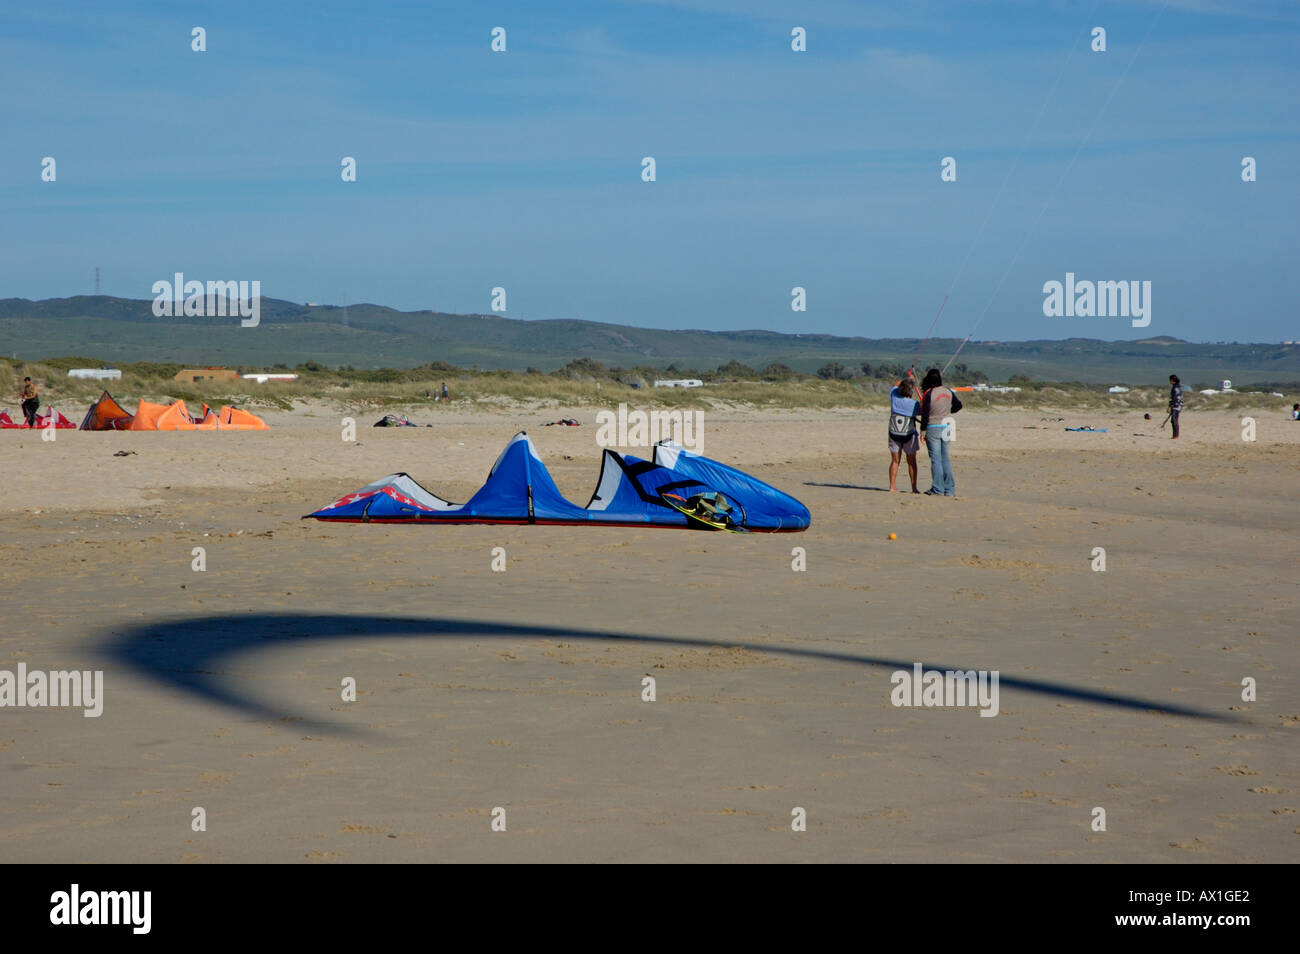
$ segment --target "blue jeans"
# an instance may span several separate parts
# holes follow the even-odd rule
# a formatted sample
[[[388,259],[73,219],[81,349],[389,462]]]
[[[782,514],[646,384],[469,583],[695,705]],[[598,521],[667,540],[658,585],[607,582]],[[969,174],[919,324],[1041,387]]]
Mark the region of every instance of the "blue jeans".
[[[930,463],[932,485],[931,489],[934,493],[949,496],[955,496],[955,483],[951,467],[949,453],[949,441],[942,439],[948,430],[940,425],[926,429],[925,440]]]

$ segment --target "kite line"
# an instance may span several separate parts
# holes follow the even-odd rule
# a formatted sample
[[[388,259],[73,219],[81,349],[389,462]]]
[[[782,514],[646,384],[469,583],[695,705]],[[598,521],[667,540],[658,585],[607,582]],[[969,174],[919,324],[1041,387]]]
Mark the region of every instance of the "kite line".
[[[1076,162],[1082,150],[1090,141],[1102,116],[1127,76],[1168,3],[1164,2],[1148,25],[1142,39],[1095,116],[1083,139],[1078,143],[1070,160],[1006,268],[1003,272],[994,290],[970,331],[944,366],[944,373],[969,341],[988,312],[1028,242],[1036,231],[1044,216]]]

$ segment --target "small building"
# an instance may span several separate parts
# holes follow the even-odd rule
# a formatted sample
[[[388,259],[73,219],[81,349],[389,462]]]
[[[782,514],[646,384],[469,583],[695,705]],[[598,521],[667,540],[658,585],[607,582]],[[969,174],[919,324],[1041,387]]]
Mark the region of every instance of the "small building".
[[[80,379],[101,380],[116,380],[121,379],[122,373],[120,369],[102,368],[96,369],[71,369],[67,372],[69,377]]]
[[[658,379],[654,381],[654,387],[685,388],[697,388],[703,386],[703,381],[698,379]]]
[[[191,368],[181,370],[174,376],[173,380],[178,382],[193,383],[199,383],[207,381],[233,381],[239,379],[239,374],[237,370],[220,367],[210,367],[197,369]]]

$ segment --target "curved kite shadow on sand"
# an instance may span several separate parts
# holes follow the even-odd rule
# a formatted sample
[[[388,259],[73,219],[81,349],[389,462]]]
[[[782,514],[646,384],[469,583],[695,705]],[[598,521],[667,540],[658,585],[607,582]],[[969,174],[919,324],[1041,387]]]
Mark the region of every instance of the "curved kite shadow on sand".
[[[341,732],[358,731],[338,721],[325,721],[283,711],[240,692],[222,674],[231,668],[231,658],[246,652],[324,640],[359,640],[369,638],[552,639],[692,648],[732,647],[775,656],[910,671],[917,660],[897,660],[824,650],[728,640],[689,638],[433,617],[375,617],[359,614],[253,613],[170,619],[140,624],[111,634],[101,649],[114,660],[163,685],[184,691],[199,699],[230,707],[252,717],[303,722]],[[1237,722],[1239,717],[1147,699],[1002,674],[999,685],[1007,690],[1030,692],[1074,702],[1203,719]],[[964,668],[923,662],[924,669],[946,670]]]

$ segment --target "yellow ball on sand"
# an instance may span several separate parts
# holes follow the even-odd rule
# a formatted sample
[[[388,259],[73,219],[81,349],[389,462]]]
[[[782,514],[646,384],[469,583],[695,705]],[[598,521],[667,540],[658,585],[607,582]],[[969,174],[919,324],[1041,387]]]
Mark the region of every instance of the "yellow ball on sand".
[[[897,537],[896,533],[891,532],[889,535],[888,539],[891,540],[895,540],[898,538]]]

